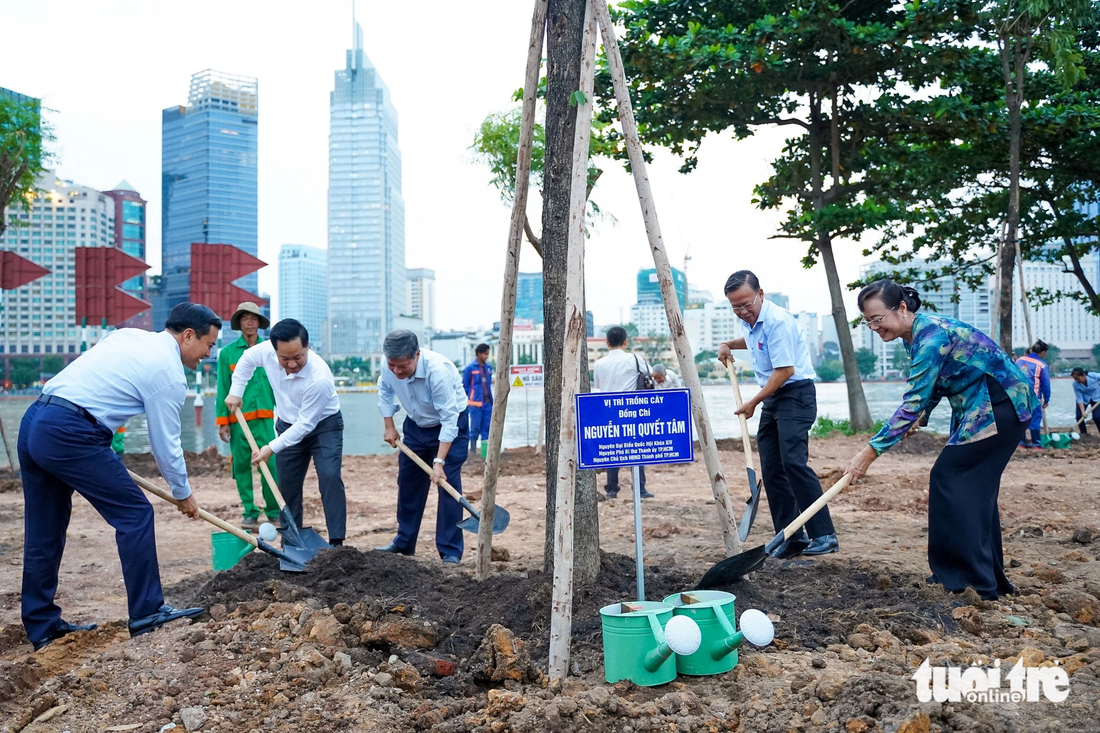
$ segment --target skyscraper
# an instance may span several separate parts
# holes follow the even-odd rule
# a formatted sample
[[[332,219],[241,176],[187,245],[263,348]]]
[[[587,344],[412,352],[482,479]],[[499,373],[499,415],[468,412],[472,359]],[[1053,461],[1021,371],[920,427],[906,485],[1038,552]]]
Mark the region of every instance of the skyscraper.
[[[125,179],[113,189],[102,193],[114,201],[114,246],[127,254],[142,260],[146,260],[146,202]],[[142,274],[121,283],[120,287],[139,298],[147,298],[146,289],[146,276]],[[121,323],[118,327],[132,327],[154,330],[154,326],[151,312],[147,310]]]
[[[543,272],[525,273],[518,273],[516,306],[515,317],[532,321],[532,325],[539,325],[544,322],[543,287]]]
[[[660,284],[656,270],[651,268],[639,270],[637,277],[637,300],[638,304],[655,303],[663,303]],[[679,306],[682,310],[686,307],[688,286],[685,273],[677,268],[671,268],[674,289],[677,295]]]
[[[281,247],[279,258],[279,318],[293,318],[302,323],[309,333],[311,348],[321,354],[325,354],[324,322],[327,317],[328,288],[327,251],[301,245],[287,244]]]
[[[353,44],[346,56],[346,68],[335,73],[335,87],[330,99],[328,222],[330,355],[335,357],[364,356],[380,352],[382,339],[393,326],[397,317],[406,313],[406,280],[404,238],[404,207],[401,191],[401,156],[398,144],[398,119],[387,88],[362,49],[362,28],[353,19]]]
[[[407,269],[408,295],[408,315],[413,318],[421,320],[425,328],[431,331],[435,330],[436,326],[435,273],[433,269]]]
[[[230,244],[252,255],[257,255],[257,183],[258,83],[255,78],[233,75],[207,69],[192,76],[187,106],[170,107],[162,111],[162,291],[154,301],[154,323],[162,324],[173,305],[188,300],[190,291],[190,250],[193,242]],[[235,283],[253,294],[257,288],[257,274],[250,274]]]

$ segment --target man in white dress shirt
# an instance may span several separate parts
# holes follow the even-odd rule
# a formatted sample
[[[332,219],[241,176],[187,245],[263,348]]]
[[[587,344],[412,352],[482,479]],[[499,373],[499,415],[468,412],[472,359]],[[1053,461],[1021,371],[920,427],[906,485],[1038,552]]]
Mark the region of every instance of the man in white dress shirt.
[[[394,541],[378,550],[408,555],[414,554],[419,529],[430,487],[439,484],[444,477],[457,491],[462,492],[461,469],[468,453],[468,402],[459,371],[455,364],[441,354],[420,348],[415,334],[406,330],[396,330],[386,336],[383,346],[386,365],[379,380],[379,408],[385,423],[384,441],[395,447],[399,436],[392,418],[401,406],[408,413],[403,425],[403,442],[426,462],[433,465],[433,474],[429,477],[416,463],[403,453],[398,455],[398,531]],[[456,525],[464,518],[461,505],[440,487],[437,514],[436,547],[444,564],[459,564],[464,548],[462,532]]]
[[[29,407],[22,420],[18,440],[25,504],[25,532],[21,604],[23,625],[36,651],[70,632],[95,629],[95,624],[77,625],[64,621],[54,600],[75,490],[84,497],[115,530],[128,602],[130,636],[146,633],[178,618],[193,618],[204,613],[204,608],[176,609],[164,604],[155,543],[153,508],[131,477],[111,447],[114,432],[132,416],[145,412],[153,456],[181,512],[194,519],[199,511],[189,485],[180,438],[180,413],[187,389],[184,367],[195,369],[217,340],[222,320],[206,306],[184,302],[173,309],[161,333],[126,328],[110,333],[45,384],[42,396]]]
[[[626,330],[620,326],[615,326],[608,329],[606,336],[608,354],[596,361],[594,368],[593,392],[618,392],[635,391],[639,389],[654,389],[655,385],[650,368],[644,357],[629,352]],[[607,483],[605,488],[608,498],[615,498],[620,490],[619,479],[619,467],[606,468],[607,474]],[[655,497],[644,488],[646,480],[644,466],[640,466],[640,497],[645,498]]]
[[[268,340],[246,350],[236,365],[229,394],[225,403],[231,415],[241,404],[246,387],[256,368],[263,368],[274,393],[277,418],[276,427],[277,437],[252,455],[252,463],[257,464],[275,455],[281,492],[293,519],[301,527],[303,522],[302,494],[305,475],[312,457],[317,473],[329,542],[333,546],[342,545],[346,534],[346,499],[342,473],[343,421],[332,373],[324,359],[309,349],[309,334],[298,320],[284,319],[271,328]]]

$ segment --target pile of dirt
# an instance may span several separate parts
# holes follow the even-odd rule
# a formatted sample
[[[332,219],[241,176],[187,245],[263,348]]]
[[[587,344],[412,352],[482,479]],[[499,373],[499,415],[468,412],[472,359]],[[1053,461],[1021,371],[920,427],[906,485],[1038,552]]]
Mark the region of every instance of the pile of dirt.
[[[901,453],[911,455],[929,455],[939,453],[947,443],[947,436],[931,433],[923,430],[912,435],[905,437],[889,450],[894,453]]]
[[[212,446],[201,452],[185,452],[185,460],[189,476],[207,476],[228,475],[231,471],[231,463],[229,457],[220,455],[215,447]],[[146,478],[156,478],[161,476],[152,453],[127,453],[122,456],[123,464],[130,470]]]

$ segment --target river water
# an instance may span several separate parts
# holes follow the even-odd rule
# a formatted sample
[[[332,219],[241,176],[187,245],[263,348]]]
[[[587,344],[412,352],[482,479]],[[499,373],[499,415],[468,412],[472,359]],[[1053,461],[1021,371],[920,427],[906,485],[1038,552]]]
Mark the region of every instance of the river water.
[[[341,393],[340,398],[345,424],[344,449],[348,455],[388,454],[393,452],[382,440],[383,424],[377,409],[377,394],[372,392]],[[505,423],[504,448],[535,445],[543,396],[541,389],[514,388],[510,391],[508,415]],[[228,454],[228,446],[217,437],[213,397],[207,396],[201,415],[201,424],[197,425],[193,397],[189,397],[182,411],[182,444],[187,451],[200,451],[214,445],[224,454]],[[727,385],[707,385],[702,389],[714,431],[717,438],[740,437],[739,421],[733,416],[735,405],[732,389]],[[863,385],[873,419],[885,419],[895,410],[904,391],[904,382],[868,382]],[[1067,426],[1073,422],[1074,408],[1072,381],[1068,378],[1052,379],[1052,401],[1047,413],[1050,426]],[[817,383],[818,415],[843,420],[848,417],[847,392],[844,383]],[[0,416],[14,453],[20,419],[35,397],[0,397]],[[127,423],[126,448],[128,452],[149,452],[148,436],[144,415],[138,415]],[[930,418],[930,428],[937,432],[947,432],[950,418],[950,410],[945,400]],[[757,392],[756,384],[742,383],[741,388],[745,400]],[[750,421],[750,434],[755,434],[757,419]],[[6,465],[7,460],[0,449],[0,465]]]

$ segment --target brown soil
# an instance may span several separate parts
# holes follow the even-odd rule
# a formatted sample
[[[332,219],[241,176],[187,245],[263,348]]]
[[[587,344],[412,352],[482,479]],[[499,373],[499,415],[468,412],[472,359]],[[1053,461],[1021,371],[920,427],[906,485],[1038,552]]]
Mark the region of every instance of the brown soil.
[[[169,721],[207,731],[512,730],[683,731],[706,730],[987,731],[1100,730],[1100,541],[1095,502],[1100,441],[1079,442],[1070,451],[1020,452],[1004,476],[1001,503],[1007,570],[1019,593],[992,603],[925,585],[927,475],[941,442],[918,434],[878,461],[866,481],[836,497],[832,506],[843,553],[822,558],[774,561],[734,586],[738,609],[761,608],[776,621],[776,642],[764,649],[745,648],[734,672],[648,688],[604,683],[598,607],[635,597],[631,503],[621,498],[600,503],[603,560],[597,581],[575,591],[572,673],[561,686],[545,681],[551,584],[542,570],[543,458],[530,450],[507,453],[497,500],[513,514],[510,528],[495,540],[510,559],[494,563],[494,576],[480,585],[473,579],[470,554],[460,568],[441,567],[431,542],[434,506],[426,512],[418,557],[409,558],[369,551],[393,537],[395,460],[381,457],[346,458],[345,479],[349,492],[349,546],[319,554],[306,574],[281,573],[274,559],[254,552],[226,573],[210,572],[208,529],[157,503],[159,557],[169,603],[204,605],[211,614],[193,625],[182,622],[133,640],[124,632],[125,602],[112,532],[85,502],[76,498],[58,596],[69,620],[101,622],[96,632],[76,634],[32,655],[18,620],[22,493],[0,493],[0,731],[160,730]],[[723,555],[710,490],[702,462],[651,469],[648,486],[657,496],[644,504],[647,597],[654,599],[689,588]],[[961,665],[1022,655],[1032,663],[1056,660],[1071,674],[1070,697],[1060,705],[1044,702],[1005,705],[918,703],[910,677],[921,662]],[[235,489],[224,460],[204,453],[189,458],[201,504],[228,520],[238,517]],[[853,437],[813,441],[812,464],[828,485],[862,443]],[[306,522],[324,528],[312,473],[307,483]],[[772,533],[765,505],[749,540],[749,547],[765,542]],[[721,455],[727,474],[740,476],[739,440]],[[466,470],[466,491],[480,489],[481,460]],[[154,476],[150,459],[130,456],[132,470]],[[745,488],[736,481],[730,487],[739,502]]]

